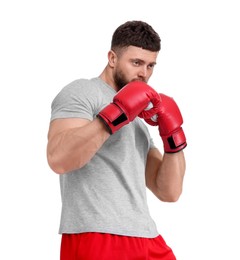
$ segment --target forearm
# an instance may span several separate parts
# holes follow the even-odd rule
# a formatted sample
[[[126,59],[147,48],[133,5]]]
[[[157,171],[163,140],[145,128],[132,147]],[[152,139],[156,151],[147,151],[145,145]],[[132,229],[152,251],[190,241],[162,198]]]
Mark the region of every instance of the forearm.
[[[83,126],[68,129],[50,138],[48,144],[47,148],[47,152],[48,162],[53,171],[57,173],[62,174],[82,167],[91,160],[91,159],[100,148],[110,135],[105,126],[99,119],[96,119],[91,122]]]
[[[163,201],[167,201],[172,202],[177,201],[182,192],[183,181],[185,173],[186,164],[185,163],[185,159],[183,151],[180,151],[176,153],[165,153],[156,177],[156,184],[158,188],[161,200]]]

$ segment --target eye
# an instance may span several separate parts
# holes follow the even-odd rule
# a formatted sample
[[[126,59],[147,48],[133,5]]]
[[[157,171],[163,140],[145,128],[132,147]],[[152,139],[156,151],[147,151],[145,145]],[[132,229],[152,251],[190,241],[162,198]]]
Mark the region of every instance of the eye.
[[[149,69],[153,69],[155,65],[156,64],[149,64],[148,67]]]
[[[134,66],[140,66],[141,64],[139,60],[133,60],[132,62]]]

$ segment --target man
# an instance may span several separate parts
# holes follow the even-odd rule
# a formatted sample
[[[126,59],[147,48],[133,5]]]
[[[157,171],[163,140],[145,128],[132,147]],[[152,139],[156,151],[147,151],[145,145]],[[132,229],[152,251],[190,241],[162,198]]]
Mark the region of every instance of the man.
[[[146,185],[161,201],[172,202],[177,201],[182,191],[182,186],[185,170],[185,160],[183,150],[186,146],[186,141],[182,126],[182,119],[180,111],[173,99],[163,94],[159,94],[147,83],[152,74],[160,48],[160,38],[150,25],[142,21],[128,21],[117,28],[112,37],[111,49],[108,53],[108,63],[98,78],[75,80],[60,91],[53,101],[51,120],[48,137],[47,158],[51,169],[60,175],[60,182],[62,201],[62,213],[59,233],[62,234],[61,251],[61,260],[98,259],[124,260],[143,259],[176,259],[172,251],[158,232],[156,226],[149,213],[146,196]],[[164,155],[155,147],[148,131],[146,123],[157,126],[164,145]]]

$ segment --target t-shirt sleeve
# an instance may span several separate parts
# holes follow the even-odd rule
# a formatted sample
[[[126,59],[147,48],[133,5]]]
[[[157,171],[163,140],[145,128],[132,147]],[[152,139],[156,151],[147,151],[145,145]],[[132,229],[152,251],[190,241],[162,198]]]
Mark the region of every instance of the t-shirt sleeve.
[[[82,118],[92,120],[94,116],[95,110],[93,99],[97,96],[93,95],[91,87],[92,87],[88,80],[76,80],[63,88],[57,95],[54,99],[51,105],[51,121],[58,118]]]
[[[152,137],[150,137],[150,149],[153,148],[157,148]]]

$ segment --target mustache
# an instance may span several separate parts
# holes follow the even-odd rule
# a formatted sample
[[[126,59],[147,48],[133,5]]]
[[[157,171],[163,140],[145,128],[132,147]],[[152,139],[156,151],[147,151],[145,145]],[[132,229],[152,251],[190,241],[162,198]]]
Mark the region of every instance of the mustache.
[[[133,79],[129,82],[140,81],[146,83],[147,83],[147,80],[145,80],[141,78],[136,78],[134,79]]]

